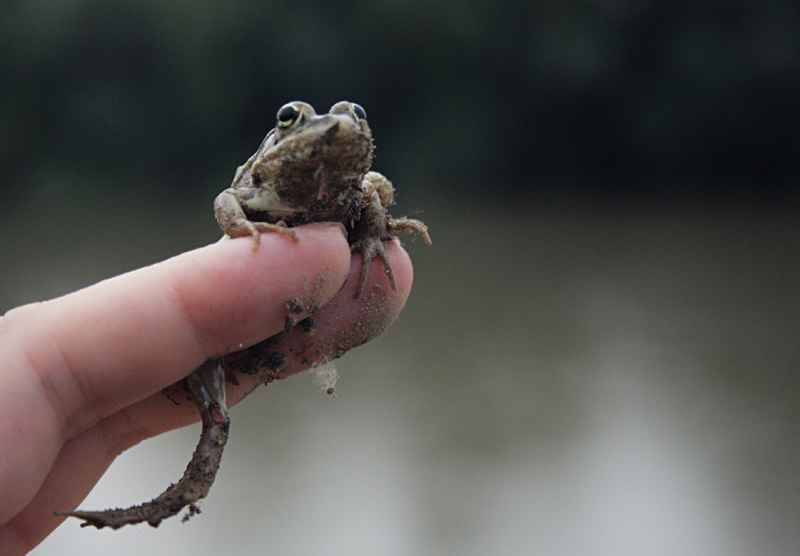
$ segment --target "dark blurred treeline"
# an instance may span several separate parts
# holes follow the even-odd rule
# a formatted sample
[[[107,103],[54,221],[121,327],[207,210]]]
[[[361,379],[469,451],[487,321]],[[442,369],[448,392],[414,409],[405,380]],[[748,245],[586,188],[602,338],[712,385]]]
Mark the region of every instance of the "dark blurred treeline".
[[[590,195],[598,198],[708,196],[785,201],[800,198],[800,8],[797,1],[707,0],[585,0],[512,2],[499,0],[275,1],[8,1],[0,6],[0,182],[10,199],[33,187],[41,193],[63,178],[78,186],[93,179],[107,187],[172,186],[177,194],[211,180],[221,188],[273,124],[275,110],[286,101],[303,98],[322,110],[344,98],[362,103],[368,113],[378,145],[376,166],[409,188],[456,196],[479,191],[528,196]]]

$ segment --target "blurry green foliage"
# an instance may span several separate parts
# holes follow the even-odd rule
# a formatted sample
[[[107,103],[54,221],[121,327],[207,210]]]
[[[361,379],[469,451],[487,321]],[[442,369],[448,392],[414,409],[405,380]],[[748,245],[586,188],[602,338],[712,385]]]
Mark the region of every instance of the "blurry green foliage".
[[[455,191],[460,188],[517,190],[555,187],[639,194],[699,184],[795,193],[800,172],[800,4],[791,1],[699,0],[575,0],[552,2],[387,0],[229,1],[10,0],[0,5],[0,187],[14,191],[65,173],[107,181],[124,175],[120,188],[142,181],[191,188],[196,180],[228,176],[250,154],[273,123],[275,110],[286,101],[303,98],[322,110],[344,98],[364,104],[376,136],[378,168],[409,184]]]

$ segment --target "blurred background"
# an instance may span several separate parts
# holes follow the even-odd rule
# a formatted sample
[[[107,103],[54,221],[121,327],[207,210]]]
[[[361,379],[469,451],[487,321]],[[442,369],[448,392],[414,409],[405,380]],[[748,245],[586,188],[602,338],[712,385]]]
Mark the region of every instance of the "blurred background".
[[[276,110],[288,100],[306,100],[322,111],[343,98],[365,106],[377,145],[374,168],[390,176],[399,192],[393,214],[420,218],[432,227],[433,247],[406,240],[417,270],[414,291],[402,316],[384,336],[339,360],[338,398],[324,396],[305,373],[262,389],[234,409],[232,435],[217,482],[196,518],[111,532],[88,530],[68,521],[34,551],[35,556],[128,554],[533,555],[694,555],[797,554],[800,549],[800,298],[800,5],[787,0],[571,0],[548,2],[388,0],[378,1],[172,1],[28,0],[0,4],[0,310],[59,295],[214,241],[220,236],[211,203],[272,127]],[[181,475],[197,440],[198,426],[147,441],[121,457],[81,507],[99,509],[149,500]]]

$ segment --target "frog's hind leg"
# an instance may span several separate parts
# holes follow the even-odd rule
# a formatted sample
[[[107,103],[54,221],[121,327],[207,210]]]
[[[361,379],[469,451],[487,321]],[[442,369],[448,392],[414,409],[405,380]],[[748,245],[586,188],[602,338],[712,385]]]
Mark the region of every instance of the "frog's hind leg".
[[[117,509],[101,511],[55,511],[56,515],[72,516],[83,520],[82,527],[93,526],[99,529],[105,527],[117,529],[125,525],[146,522],[156,528],[162,520],[178,514],[184,507],[189,507],[188,516],[199,513],[196,503],[207,495],[218,471],[224,447],[227,441],[230,422],[225,396],[224,373],[221,358],[208,361],[186,378],[184,382],[202,417],[202,434],[194,454],[181,479],[156,498],[143,504],[125,509]]]
[[[429,247],[432,242],[426,225],[418,220],[406,218],[395,219],[386,211],[385,204],[391,203],[391,196],[381,197],[381,190],[372,182],[368,182],[364,192],[369,193],[369,199],[364,207],[360,218],[353,227],[348,238],[351,246],[351,252],[361,251],[363,258],[361,272],[358,286],[354,297],[359,298],[365,287],[370,265],[373,259],[377,257],[383,262],[385,272],[393,290],[397,289],[395,276],[388,255],[387,243],[393,240],[392,233],[419,233]],[[368,175],[374,174],[383,180],[390,189],[391,185],[383,176],[371,171]]]
[[[415,232],[420,235],[427,246],[432,246],[432,241],[428,232],[428,227],[422,222],[416,219],[402,218],[396,219],[389,217],[387,221],[387,227],[391,232],[411,234]]]

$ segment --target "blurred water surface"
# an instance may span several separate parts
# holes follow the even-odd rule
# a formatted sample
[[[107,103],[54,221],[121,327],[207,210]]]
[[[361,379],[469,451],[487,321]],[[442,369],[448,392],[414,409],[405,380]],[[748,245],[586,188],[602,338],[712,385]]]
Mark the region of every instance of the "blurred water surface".
[[[200,514],[185,524],[173,518],[154,530],[144,525],[114,532],[85,530],[68,521],[32,553],[38,556],[78,553],[86,555],[201,554],[458,555],[685,554],[702,555],[797,554],[800,549],[800,409],[799,336],[800,330],[800,214],[793,210],[652,210],[626,213],[557,211],[535,212],[524,207],[477,212],[433,205],[422,217],[431,226],[435,245],[428,250],[418,241],[408,244],[416,269],[415,289],[399,321],[382,337],[339,360],[338,398],[325,397],[305,374],[263,388],[234,409],[231,439],[216,483]],[[205,208],[172,206],[168,211],[127,206],[125,210],[105,210],[98,221],[85,222],[96,210],[80,214],[76,240],[66,240],[57,231],[25,225],[25,210],[2,217],[5,238],[16,238],[2,246],[2,308],[55,295],[215,239],[216,233]],[[100,508],[136,503],[158,494],[182,473],[200,430],[193,426],[146,442],[121,456],[81,507]]]

